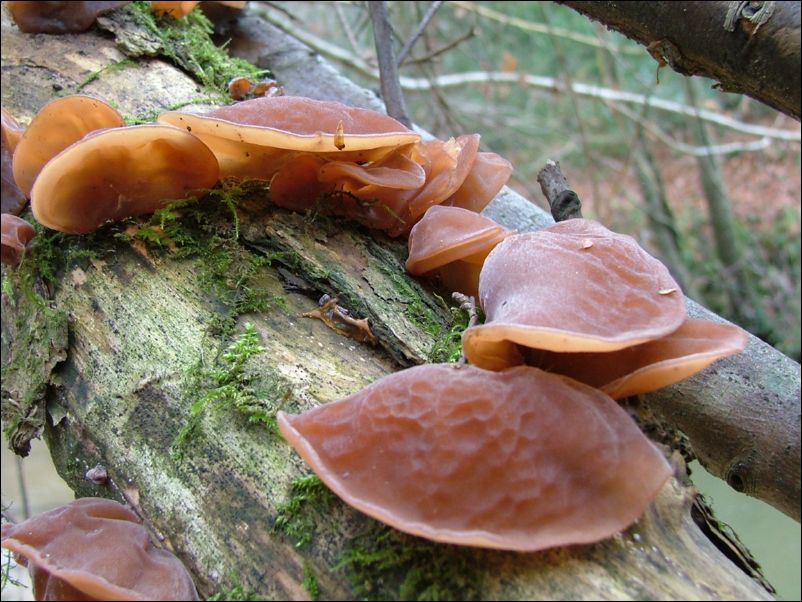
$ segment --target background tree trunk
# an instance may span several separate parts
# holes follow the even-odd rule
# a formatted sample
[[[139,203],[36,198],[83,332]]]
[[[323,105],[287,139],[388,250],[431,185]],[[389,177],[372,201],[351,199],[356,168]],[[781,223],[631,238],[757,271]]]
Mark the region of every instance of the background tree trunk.
[[[404,272],[404,244],[352,225],[293,214],[269,207],[261,190],[238,202],[239,237],[233,237],[229,211],[209,202],[204,211],[181,210],[185,233],[199,243],[188,257],[167,246],[162,251],[116,237],[122,226],[88,237],[49,238],[64,263],[39,304],[25,265],[13,274],[4,269],[3,316],[3,408],[5,429],[25,424],[29,435],[43,427],[60,472],[80,495],[102,495],[126,500],[142,516],[160,543],[175,550],[189,566],[203,595],[237,583],[261,596],[278,599],[323,599],[432,597],[504,599],[561,598],[640,599],[646,597],[702,599],[769,599],[767,592],[720,552],[693,520],[691,509],[700,507],[676,454],[677,473],[635,526],[604,542],[531,554],[492,552],[435,544],[395,532],[350,509],[308,478],[309,470],[270,425],[248,419],[272,416],[279,407],[294,412],[347,395],[401,366],[427,361],[443,347],[453,317],[443,300]],[[71,91],[89,75],[123,59],[108,38],[93,32],[72,36],[27,36],[13,29],[3,11],[3,104],[19,117],[31,116],[53,92],[52,81]],[[674,390],[671,408],[681,414],[685,405],[707,405],[705,385],[724,393],[709,400],[723,416],[735,405],[748,413],[757,395],[779,409],[766,428],[793,462],[796,431],[796,507],[799,503],[799,366],[753,340],[748,355],[693,380],[703,393],[696,398],[691,384]],[[246,18],[239,29],[259,32],[239,42],[272,67],[288,92],[375,106],[376,99],[338,76],[316,56],[264,22]],[[104,71],[83,90],[117,102],[123,114],[138,114],[144,94],[149,106],[168,106],[199,94],[186,76],[158,60],[142,60],[122,71]],[[193,416],[192,404],[214,391],[210,371],[224,368],[220,353],[243,331],[245,321],[252,323],[265,350],[247,362],[248,389],[254,392],[247,415],[232,405],[209,403]],[[333,294],[358,317],[367,317],[380,344],[374,347],[339,335],[319,321],[303,318],[322,293]],[[793,484],[773,482],[759,463],[775,449],[750,431],[748,441],[738,430],[740,420],[726,425],[738,446],[722,451],[725,458],[752,448],[758,468],[751,491],[794,499]],[[488,211],[498,221],[523,230],[540,228],[549,218],[507,190]],[[105,487],[84,480],[85,471],[99,462],[106,466],[112,479]],[[720,434],[702,432],[691,443],[716,447]],[[29,383],[15,378],[33,365],[42,366]],[[644,405],[643,418],[659,427]],[[732,374],[748,376],[732,387]],[[146,86],[158,71],[158,85]]]
[[[738,4],[731,2],[633,2],[573,1],[558,1],[644,45],[660,65],[668,65],[683,75],[700,75],[714,79],[722,91],[746,94],[799,120],[802,113],[800,69],[800,4],[796,2],[767,2]]]

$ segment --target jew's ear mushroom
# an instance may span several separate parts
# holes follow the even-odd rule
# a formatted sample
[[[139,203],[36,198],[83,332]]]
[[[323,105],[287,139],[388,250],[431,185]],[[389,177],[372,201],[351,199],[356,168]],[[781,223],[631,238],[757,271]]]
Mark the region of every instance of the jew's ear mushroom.
[[[472,366],[420,365],[385,377],[354,395],[295,416],[278,412],[280,431],[324,483],[351,506],[397,529],[432,540],[463,545],[532,552],[551,547],[599,541],[626,528],[639,517],[673,472],[660,451],[643,435],[627,413],[602,392],[567,378],[522,366],[494,374]]]
[[[33,517],[19,524],[3,524],[1,546],[26,559],[32,577],[35,600],[198,600],[196,589],[186,569],[177,557],[171,553],[154,547],[135,513],[117,502],[99,498],[83,498],[66,505]]]
[[[174,111],[161,114],[157,121],[185,129],[201,139],[216,155],[220,163],[221,175],[269,179],[295,154],[291,151],[319,153],[325,159],[349,161],[372,161],[380,158],[396,148],[419,140],[420,136],[386,115],[373,111],[347,106],[333,101],[321,101],[295,96],[279,96],[250,99],[203,114]]]
[[[60,152],[89,133],[100,129],[121,127],[124,122],[120,114],[108,104],[98,99],[82,95],[73,95],[56,99],[45,105],[36,115],[22,136],[13,155],[13,171],[15,180],[20,189],[29,197],[35,181],[45,164]]]
[[[18,265],[26,251],[28,243],[32,240],[35,235],[35,230],[31,224],[24,220],[12,214],[3,213],[1,217],[2,231],[2,263],[13,266]]]
[[[479,288],[480,302],[487,317],[485,324],[467,329],[463,334],[464,351],[471,363],[490,369],[499,369],[524,362],[515,345],[559,352],[607,352],[629,347],[662,337],[678,329],[686,317],[684,296],[664,265],[644,251],[631,237],[611,232],[596,222],[583,219],[571,219],[538,232],[509,236],[488,255],[481,272]]]
[[[151,11],[155,14],[159,16],[167,14],[177,19],[185,17],[188,14],[198,5],[199,1],[195,0],[176,1],[172,0],[158,0],[151,2]]]
[[[9,1],[5,3],[9,9],[16,24],[24,33],[41,33],[58,34],[83,31],[89,28],[94,22],[98,15],[104,12],[127,5],[129,1]]]
[[[0,150],[2,163],[2,213],[19,214],[27,203],[27,197],[18,187],[13,176],[13,153],[22,136],[24,130],[6,110],[2,108],[2,121],[0,122],[1,144]]]
[[[596,353],[562,353],[519,347],[520,352],[527,364],[567,376],[600,389],[615,399],[653,391],[680,381],[702,370],[719,359],[741,352],[746,347],[747,335],[742,329],[734,325],[696,319],[687,319],[678,329],[658,339],[615,351]]]
[[[437,205],[429,208],[423,217],[412,229],[408,240],[409,254],[406,264],[407,270],[414,275],[433,274],[439,277],[444,287],[476,297],[478,293],[479,275],[485,259],[495,246],[512,233],[494,221],[472,211],[460,208]]]
[[[219,178],[219,168],[214,155],[200,140],[183,130],[163,125],[143,125],[110,129],[87,137],[71,146],[47,163],[34,184],[31,199],[32,210],[37,220],[46,227],[68,233],[81,234],[94,231],[107,221],[151,213],[172,201],[184,198],[197,190],[214,187]]]

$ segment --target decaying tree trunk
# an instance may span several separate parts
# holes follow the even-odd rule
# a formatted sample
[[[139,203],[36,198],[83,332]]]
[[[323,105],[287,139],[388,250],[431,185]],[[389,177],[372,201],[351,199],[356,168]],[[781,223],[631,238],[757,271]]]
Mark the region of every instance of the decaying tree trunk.
[[[297,412],[351,393],[402,366],[428,361],[441,345],[453,319],[445,301],[404,272],[404,244],[350,224],[286,212],[268,206],[262,190],[237,204],[238,228],[227,224],[231,211],[180,210],[196,250],[183,257],[175,240],[165,240],[163,250],[118,236],[125,227],[109,228],[97,236],[59,240],[62,247],[76,246],[92,254],[74,254],[44,288],[24,278],[25,266],[9,276],[3,292],[3,428],[18,424],[16,445],[43,428],[60,472],[80,495],[103,495],[127,501],[141,515],[158,540],[183,558],[205,596],[235,584],[271,599],[423,598],[560,599],[771,599],[765,589],[724,556],[693,519],[703,510],[685,475],[681,456],[672,455],[678,471],[640,520],[623,533],[604,542],[531,554],[484,551],[431,543],[393,531],[350,509],[309,478],[309,469],[268,423],[278,408]],[[665,424],[689,432],[693,451],[724,474],[730,461],[751,461],[747,490],[782,506],[799,507],[799,366],[753,340],[746,354],[645,401],[641,417],[659,431],[651,413],[659,411]],[[71,36],[24,35],[15,30],[3,13],[3,105],[17,116],[30,117],[59,88],[70,91],[90,74],[124,58],[106,36],[93,32]],[[248,17],[241,24],[240,51],[271,66],[287,92],[374,106],[377,100],[340,77],[309,51],[265,23]],[[189,78],[158,59],[147,59],[119,71],[105,70],[82,90],[116,102],[123,114],[139,114],[141,105],[164,108],[200,95]],[[248,413],[215,397],[226,378],[222,351],[245,332],[245,322],[253,324],[263,351],[247,361]],[[348,338],[303,314],[314,309],[322,293],[332,294],[358,318],[368,318],[377,345]],[[541,228],[550,218],[507,190],[488,210],[494,219],[522,230]],[[735,407],[740,417],[716,423],[730,435],[730,445],[722,445],[720,431],[709,434],[705,416],[727,417]],[[84,480],[85,471],[101,462],[112,477],[106,486]],[[790,469],[787,483],[764,468],[777,453]],[[743,412],[757,420],[769,410],[770,424],[742,433]],[[692,406],[697,413],[692,424],[684,422]],[[192,406],[201,399],[209,402],[193,413]],[[37,291],[50,300],[38,303]]]
[[[798,2],[677,2],[618,2],[558,0],[558,1],[644,45],[660,65],[667,65],[683,75],[700,75],[714,79],[722,91],[746,94],[798,120],[802,114],[800,71],[800,6]]]

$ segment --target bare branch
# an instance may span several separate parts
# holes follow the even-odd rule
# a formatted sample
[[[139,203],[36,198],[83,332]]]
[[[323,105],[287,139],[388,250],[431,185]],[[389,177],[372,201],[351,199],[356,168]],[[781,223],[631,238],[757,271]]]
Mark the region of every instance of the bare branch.
[[[389,22],[385,0],[372,0],[367,4],[373,25],[374,38],[377,54],[382,95],[388,114],[408,127],[412,127],[408,115],[399,81],[397,66],[392,45],[392,29]]]
[[[396,59],[396,64],[399,68],[403,63],[417,40],[421,35],[428,24],[434,15],[444,2],[444,0],[437,0],[431,4],[431,5],[399,53]]]

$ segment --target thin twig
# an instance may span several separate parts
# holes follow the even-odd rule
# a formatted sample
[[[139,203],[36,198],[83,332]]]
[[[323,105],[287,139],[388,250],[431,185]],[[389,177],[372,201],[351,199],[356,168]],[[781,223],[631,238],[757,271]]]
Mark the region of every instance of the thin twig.
[[[358,43],[353,32],[350,24],[342,11],[340,3],[334,1],[333,5],[335,13],[346,36],[353,52],[358,55],[360,51]]]
[[[372,0],[367,4],[373,25],[374,39],[378,59],[381,91],[388,115],[399,121],[407,127],[411,127],[411,120],[409,119],[402,92],[392,44],[392,29],[389,22],[385,0]]]
[[[396,58],[396,66],[399,67],[403,64],[407,56],[418,39],[421,35],[436,12],[443,4],[445,0],[437,0],[431,4],[431,5],[407,41],[404,45]]]
[[[456,47],[466,41],[477,35],[477,29],[471,29],[464,34],[440,47],[427,53],[427,54],[418,58],[411,59],[405,63],[408,65],[426,63],[440,55]]]

